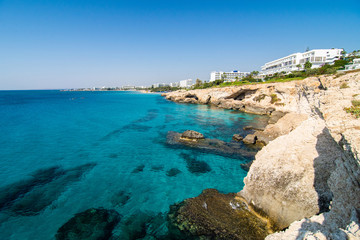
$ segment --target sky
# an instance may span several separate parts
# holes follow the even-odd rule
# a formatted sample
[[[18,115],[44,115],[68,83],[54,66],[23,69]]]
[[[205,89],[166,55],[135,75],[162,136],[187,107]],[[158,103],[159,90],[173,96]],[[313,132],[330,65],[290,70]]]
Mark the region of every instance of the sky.
[[[291,0],[284,1],[182,0],[46,0],[0,0],[0,90],[35,89],[50,89],[134,85],[138,86],[156,83],[169,83],[190,78],[195,79],[208,80],[212,71],[248,71],[259,70],[264,63],[297,52],[303,52],[307,47],[311,49],[324,48],[343,48],[348,52],[360,49],[360,0],[341,1]]]

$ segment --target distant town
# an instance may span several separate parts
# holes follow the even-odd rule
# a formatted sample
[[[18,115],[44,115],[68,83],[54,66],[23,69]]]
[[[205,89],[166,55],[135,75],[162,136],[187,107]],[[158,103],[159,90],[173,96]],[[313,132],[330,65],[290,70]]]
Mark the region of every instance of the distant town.
[[[211,86],[215,83],[232,83],[242,81],[249,78],[258,81],[264,81],[268,78],[279,76],[285,76],[295,72],[305,71],[307,69],[318,69],[322,68],[326,65],[334,65],[335,62],[340,60],[349,59],[342,63],[342,71],[347,71],[360,69],[360,50],[354,50],[353,52],[349,53],[340,48],[333,48],[331,49],[315,49],[311,50],[307,49],[304,53],[294,53],[289,55],[266,63],[262,66],[260,71],[244,72],[236,70],[230,71],[214,71],[210,73],[210,79],[202,81],[198,79],[194,81],[190,79],[181,80],[177,82],[169,83],[155,83],[150,86],[139,86],[103,87],[68,89],[64,91],[130,91],[139,90],[146,91],[159,90],[157,91],[166,90],[187,89],[204,84]]]

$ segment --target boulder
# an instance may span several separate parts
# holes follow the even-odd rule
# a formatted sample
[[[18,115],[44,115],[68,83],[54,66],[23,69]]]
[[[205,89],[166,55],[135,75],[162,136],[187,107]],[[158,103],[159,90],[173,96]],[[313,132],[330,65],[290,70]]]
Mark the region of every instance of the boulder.
[[[182,133],[181,138],[183,139],[196,140],[200,139],[204,139],[204,135],[198,132],[191,130],[186,130],[186,131]]]
[[[232,138],[234,140],[239,142],[244,139],[243,138],[242,136],[238,134],[234,134]]]
[[[251,166],[247,176],[244,180],[245,188],[239,193],[249,202],[260,208],[276,222],[280,228],[288,227],[292,222],[324,211],[328,211],[330,202],[332,198],[332,194],[328,186],[328,179],[335,166],[334,159],[339,157],[339,152],[338,147],[328,132],[323,121],[319,119],[310,118],[302,123],[300,126],[288,134],[280,137],[272,141],[259,152]]]

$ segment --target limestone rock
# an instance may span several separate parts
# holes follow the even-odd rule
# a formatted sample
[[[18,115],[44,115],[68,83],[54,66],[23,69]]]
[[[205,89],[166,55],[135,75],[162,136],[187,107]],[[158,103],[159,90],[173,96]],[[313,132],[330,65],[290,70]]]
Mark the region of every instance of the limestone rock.
[[[250,210],[248,204],[240,199],[234,194],[222,194],[214,189],[206,189],[198,197],[187,199],[181,203],[177,204],[171,206],[168,216],[169,226],[171,233],[173,239],[237,239],[259,239],[263,239],[267,234],[273,230],[273,226],[264,218],[259,218],[257,214]]]
[[[282,228],[289,226],[291,222],[328,210],[332,196],[327,183],[331,172],[336,167],[332,159],[339,155],[339,148],[331,137],[326,128],[323,120],[312,118],[305,121],[297,128],[288,134],[280,137],[272,141],[259,152],[251,166],[248,175],[244,180],[245,184],[244,188],[240,193],[245,199],[261,209],[266,213]]]
[[[243,140],[243,137],[238,134],[234,134],[232,138],[234,140],[239,142],[239,141]]]
[[[186,130],[186,131],[182,133],[181,138],[186,139],[193,140],[204,139],[204,135],[198,132],[191,130]]]
[[[225,142],[221,140],[215,139],[203,138],[205,139],[199,139],[195,141],[191,141],[182,138],[182,134],[177,132],[169,131],[167,135],[167,144],[171,146],[186,146],[190,148],[194,148],[200,151],[209,152],[220,155],[228,157],[237,158],[241,159],[244,157],[254,158],[255,152],[251,152],[246,150],[239,145],[239,143],[233,142]]]

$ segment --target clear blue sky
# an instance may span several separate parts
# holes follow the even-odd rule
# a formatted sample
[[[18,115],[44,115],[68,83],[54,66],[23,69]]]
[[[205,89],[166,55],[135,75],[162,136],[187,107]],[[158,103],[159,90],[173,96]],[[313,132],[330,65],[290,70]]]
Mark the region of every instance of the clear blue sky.
[[[263,63],[295,52],[303,51],[307,48],[344,48],[348,51],[360,49],[360,0],[336,1],[290,1],[258,1],[206,0],[202,1],[190,0],[130,0],[126,1],[114,0],[0,0],[0,89],[33,89],[136,85],[147,85],[157,82],[173,82],[189,78],[209,79],[210,72],[216,70],[228,71],[233,70],[248,71],[259,70]]]

